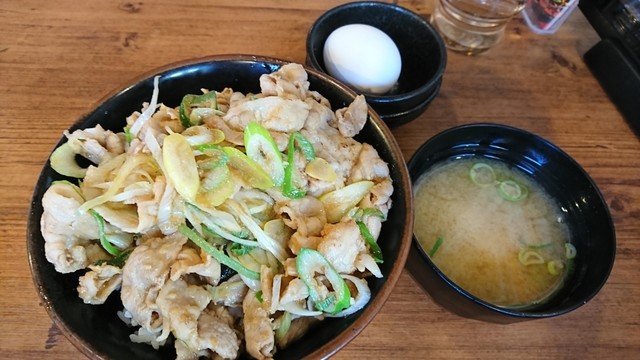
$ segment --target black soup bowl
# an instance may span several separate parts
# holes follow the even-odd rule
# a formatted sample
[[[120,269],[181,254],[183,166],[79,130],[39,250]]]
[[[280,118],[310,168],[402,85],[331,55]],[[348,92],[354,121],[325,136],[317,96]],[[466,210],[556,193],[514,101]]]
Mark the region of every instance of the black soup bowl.
[[[614,227],[606,202],[594,182],[580,165],[559,148],[541,137],[517,128],[494,124],[470,124],[449,129],[431,138],[418,149],[408,163],[410,173],[414,186],[421,176],[435,165],[452,159],[469,158],[484,158],[498,160],[527,174],[545,190],[565,210],[571,241],[578,252],[574,260],[574,270],[568,274],[561,288],[546,301],[524,310],[518,310],[497,306],[482,300],[463,289],[440,271],[414,236],[413,243],[406,266],[414,278],[436,303],[449,311],[468,318],[500,323],[505,323],[558,316],[574,310],[585,304],[596,295],[605,283],[613,266],[616,248]],[[416,214],[415,224],[423,221]]]
[[[129,336],[134,330],[117,317],[117,311],[122,310],[119,294],[112,294],[104,305],[86,305],[78,296],[76,289],[80,272],[69,274],[59,274],[45,258],[44,241],[40,231],[40,221],[43,211],[41,201],[43,194],[53,181],[65,179],[54,171],[47,161],[37,182],[30,210],[27,237],[28,255],[34,283],[44,306],[55,323],[78,349],[90,358],[137,359],[174,359],[176,355],[172,344],[155,350],[149,345],[130,342]],[[368,279],[373,297],[364,309],[348,317],[327,319],[309,333],[284,349],[278,349],[275,358],[327,357],[335,353],[361,332],[383,306],[403,270],[411,243],[412,221],[411,183],[401,151],[387,126],[370,109],[369,118],[364,128],[355,138],[359,141],[369,143],[377,149],[382,159],[388,163],[395,190],[392,198],[393,206],[382,228],[380,247],[386,259],[380,267],[384,277]],[[145,75],[107,96],[90,112],[78,120],[69,130],[93,127],[99,124],[108,129],[119,132],[123,129],[126,117],[141,108],[143,102],[149,101],[153,90],[153,78],[159,74],[159,101],[169,106],[178,106],[186,93],[199,93],[201,88],[220,90],[229,87],[244,93],[260,91],[259,77],[277,70],[287,62],[282,60],[248,55],[219,55],[173,64]],[[317,91],[329,100],[334,110],[349,105],[357,94],[319,71],[307,69],[311,90]]]

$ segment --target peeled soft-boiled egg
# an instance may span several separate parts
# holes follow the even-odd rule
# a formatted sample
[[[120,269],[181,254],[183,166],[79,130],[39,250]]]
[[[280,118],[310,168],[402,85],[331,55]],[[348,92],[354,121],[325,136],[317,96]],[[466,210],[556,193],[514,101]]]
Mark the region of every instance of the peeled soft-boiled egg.
[[[390,37],[382,31],[372,26],[361,24],[349,24],[341,27],[333,31],[326,40],[323,51],[324,64],[328,73],[339,80],[365,93],[376,94],[382,94],[388,91],[397,83],[401,70],[401,58],[400,53],[396,45]]]

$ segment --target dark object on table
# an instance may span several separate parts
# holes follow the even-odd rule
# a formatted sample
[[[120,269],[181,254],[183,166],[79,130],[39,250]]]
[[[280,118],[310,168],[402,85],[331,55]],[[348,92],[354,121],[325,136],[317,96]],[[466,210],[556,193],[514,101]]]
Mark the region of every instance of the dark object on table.
[[[640,97],[640,0],[582,0],[579,4],[580,9],[600,36],[603,39],[584,55],[584,60],[607,94],[636,133],[640,136],[640,107],[637,102]]]

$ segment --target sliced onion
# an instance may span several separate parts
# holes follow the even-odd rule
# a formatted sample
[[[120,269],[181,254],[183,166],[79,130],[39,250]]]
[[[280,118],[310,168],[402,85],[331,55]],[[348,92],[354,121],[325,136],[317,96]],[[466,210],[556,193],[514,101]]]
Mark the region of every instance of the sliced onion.
[[[160,76],[154,76],[154,87],[151,100],[148,106],[136,120],[130,129],[131,134],[137,137],[139,132],[146,123],[152,116],[156,108],[159,95],[159,80]]]
[[[255,292],[257,292],[261,290],[261,286],[260,281],[258,278],[257,280],[251,279],[241,274],[240,275],[240,276],[242,280],[247,286],[248,287]]]
[[[272,288],[270,313],[272,314],[276,312],[279,304],[280,302],[280,294],[283,274],[276,274],[273,278],[273,283]]]
[[[282,263],[288,256],[287,252],[284,246],[272,238],[266,233],[264,231],[259,224],[258,225],[249,213],[248,209],[242,204],[230,200],[225,202],[231,211],[233,211],[247,229],[251,232],[258,242],[260,247],[270,252]]]
[[[162,151],[161,147],[154,134],[155,130],[149,129],[145,134],[144,143],[151,153],[154,159],[160,168],[163,174],[167,174],[166,173],[163,163]]]

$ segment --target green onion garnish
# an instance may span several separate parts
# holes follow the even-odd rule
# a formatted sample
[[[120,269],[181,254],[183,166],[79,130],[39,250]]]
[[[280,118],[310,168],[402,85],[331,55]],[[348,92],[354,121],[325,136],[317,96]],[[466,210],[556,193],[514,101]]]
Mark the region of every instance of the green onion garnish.
[[[498,184],[498,192],[502,198],[508,201],[515,202],[520,201],[526,198],[528,194],[526,187],[522,186],[515,181],[511,180],[504,180]]]
[[[105,231],[105,223],[104,218],[96,211],[90,208],[89,213],[93,216],[97,223],[100,242],[103,248],[110,254],[116,256],[120,254],[121,250],[111,244],[106,236]]]
[[[260,274],[247,268],[235,260],[231,258],[223,252],[210,244],[196,232],[188,227],[184,224],[179,225],[179,232],[189,238],[194,243],[210,255],[219,262],[234,270],[238,273],[251,279],[258,280],[260,279]]]
[[[494,185],[496,182],[496,176],[494,171],[492,167],[487,164],[482,162],[478,162],[472,166],[469,172],[470,179],[478,186],[483,187]]]
[[[570,243],[565,243],[565,255],[567,259],[572,259],[576,257],[577,253],[575,246]]]
[[[382,252],[379,246],[375,240],[365,224],[361,221],[355,221],[358,226],[361,234],[369,247],[371,254],[373,258],[376,263],[383,263]]]
[[[431,249],[428,254],[429,257],[433,257],[443,242],[443,239],[440,235],[440,238],[439,236]]]

